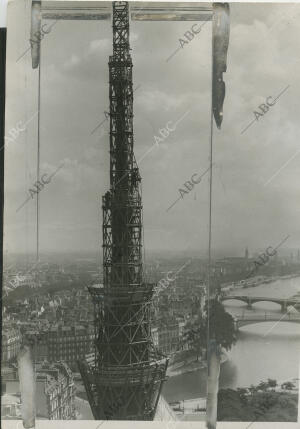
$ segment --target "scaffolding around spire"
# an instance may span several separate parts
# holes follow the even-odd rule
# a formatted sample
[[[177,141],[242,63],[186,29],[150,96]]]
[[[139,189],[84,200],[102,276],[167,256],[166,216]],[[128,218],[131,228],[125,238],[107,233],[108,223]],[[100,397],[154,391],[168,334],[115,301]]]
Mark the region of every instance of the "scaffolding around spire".
[[[142,220],[141,179],[133,150],[133,102],[132,63],[129,40],[129,8],[127,2],[114,2],[113,7],[113,54],[109,59],[110,135],[110,190],[102,197],[103,221],[103,287],[95,286],[89,288],[94,305],[95,347],[95,359],[91,362],[79,362],[79,367],[85,386],[89,402],[95,419],[124,420],[153,420],[166,374],[168,360],[154,348],[151,336],[150,321],[151,302],[155,285],[144,281],[142,250]]]

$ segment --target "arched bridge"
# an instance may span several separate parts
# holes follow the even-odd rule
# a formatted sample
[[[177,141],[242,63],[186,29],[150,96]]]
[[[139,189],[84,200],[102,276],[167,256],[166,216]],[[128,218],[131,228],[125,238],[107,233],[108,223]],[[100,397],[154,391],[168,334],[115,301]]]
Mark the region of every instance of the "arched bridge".
[[[272,302],[280,305],[281,307],[281,311],[286,313],[288,305],[289,306],[300,305],[300,299],[294,298],[282,299],[280,298],[266,297],[246,296],[244,295],[226,295],[222,297],[219,299],[223,302],[229,300],[236,300],[241,301],[247,304],[248,308],[251,308],[253,303],[262,302]]]
[[[264,313],[266,314],[244,314],[240,316],[236,316],[234,317],[236,329],[247,325],[256,324],[262,322],[287,322],[296,323],[300,324],[300,313],[285,313],[284,315],[278,314],[270,314]]]

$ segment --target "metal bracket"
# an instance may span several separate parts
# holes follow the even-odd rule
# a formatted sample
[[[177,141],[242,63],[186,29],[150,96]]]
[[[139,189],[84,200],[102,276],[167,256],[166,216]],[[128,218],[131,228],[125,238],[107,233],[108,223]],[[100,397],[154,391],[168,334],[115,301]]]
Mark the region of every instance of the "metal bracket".
[[[111,5],[103,6],[103,2],[91,1],[62,1],[58,0],[54,1],[50,1],[32,0],[31,23],[31,40],[35,40],[35,35],[41,33],[41,25],[42,19],[49,20],[110,20],[112,15]],[[146,6],[139,7],[137,2],[131,9],[131,20],[142,21],[211,21],[213,17],[213,8],[211,3],[201,3],[196,5],[190,4],[186,6],[168,6],[165,4],[162,6]],[[36,69],[39,65],[40,53],[40,40],[31,43],[32,67]]]
[[[199,4],[188,3],[183,6],[168,6],[167,4],[150,6],[143,3],[141,7],[136,3],[131,8],[131,20],[142,21],[212,21],[213,59],[212,88],[213,108],[213,112],[217,126],[220,128],[223,117],[223,105],[225,94],[225,84],[223,80],[223,74],[226,70],[228,44],[229,42],[229,7],[228,3],[197,3]],[[40,50],[42,19],[49,20],[110,20],[112,15],[111,3],[104,7],[102,2],[92,1],[50,1],[32,0],[31,23],[31,46],[32,66],[34,69],[38,67],[40,62]]]

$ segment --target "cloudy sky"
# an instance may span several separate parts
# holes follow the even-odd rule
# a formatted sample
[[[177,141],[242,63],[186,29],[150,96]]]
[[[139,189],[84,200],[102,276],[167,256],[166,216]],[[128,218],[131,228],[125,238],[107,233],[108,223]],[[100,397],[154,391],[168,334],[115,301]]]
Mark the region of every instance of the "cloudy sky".
[[[299,81],[300,5],[231,3],[231,26],[227,73],[225,74],[226,92],[222,130],[214,129],[213,212],[213,248],[237,255],[243,253],[246,244],[251,251],[277,244],[289,234],[285,247],[300,247],[300,212]],[[208,233],[208,175],[168,211],[168,207],[180,196],[179,189],[196,173],[201,174],[208,168],[210,116],[211,71],[211,23],[206,24],[198,35],[181,49],[169,61],[165,60],[180,46],[179,41],[194,22],[132,22],[130,34],[134,69],[134,105],[135,152],[143,180],[144,225],[146,250],[196,250],[206,253]],[[105,119],[104,111],[108,109],[108,58],[112,51],[112,33],[110,21],[58,21],[42,42],[40,172],[50,174],[64,165],[40,193],[40,248],[45,251],[98,250],[102,243],[102,220],[101,197],[109,187],[108,122],[91,134],[94,128]],[[6,135],[20,122],[28,124],[14,141],[6,141],[6,156],[5,249],[9,252],[34,252],[36,240],[36,199],[30,200],[22,209],[15,211],[27,198],[36,178],[37,152],[37,97],[38,71],[31,68],[30,51],[16,63],[17,58],[29,47],[30,15],[29,1],[15,0],[9,4],[8,23],[7,109]],[[275,97],[285,91],[270,110],[241,135],[242,130],[254,119],[254,112],[270,96]],[[177,122],[176,130],[156,146],[155,139],[169,121]]]

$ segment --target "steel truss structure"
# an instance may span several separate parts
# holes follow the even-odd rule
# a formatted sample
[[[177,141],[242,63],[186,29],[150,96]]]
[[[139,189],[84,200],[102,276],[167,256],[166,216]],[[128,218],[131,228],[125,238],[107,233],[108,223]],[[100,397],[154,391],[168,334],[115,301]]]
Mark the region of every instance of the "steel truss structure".
[[[153,420],[167,369],[168,360],[153,347],[150,328],[150,315],[151,301],[155,285],[144,282],[142,251],[142,227],[141,176],[133,153],[133,97],[132,64],[129,40],[129,10],[127,2],[114,2],[113,7],[113,55],[109,57],[110,134],[110,190],[103,196],[103,271],[104,283],[103,287],[89,287],[94,304],[95,324],[95,359],[91,362],[79,362],[79,366],[93,414],[95,419],[124,420]]]

